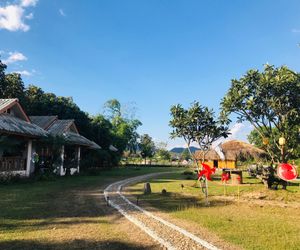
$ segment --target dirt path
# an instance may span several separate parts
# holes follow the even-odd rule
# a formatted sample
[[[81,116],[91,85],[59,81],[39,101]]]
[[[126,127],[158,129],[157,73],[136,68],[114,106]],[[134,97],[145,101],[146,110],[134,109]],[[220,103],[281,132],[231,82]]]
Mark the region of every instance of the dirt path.
[[[116,209],[130,221],[140,228],[155,240],[168,249],[208,249],[215,250],[219,248],[198,237],[190,233],[184,229],[161,218],[149,212],[134,204],[122,195],[122,188],[127,185],[139,182],[165,173],[155,173],[131,178],[113,183],[104,190],[104,195],[107,202]]]

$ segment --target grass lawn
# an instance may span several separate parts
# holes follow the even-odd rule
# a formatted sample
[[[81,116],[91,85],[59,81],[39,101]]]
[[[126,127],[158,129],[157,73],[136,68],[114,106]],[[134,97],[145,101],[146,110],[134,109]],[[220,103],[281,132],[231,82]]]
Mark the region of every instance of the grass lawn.
[[[197,228],[204,227],[224,240],[246,249],[300,249],[300,188],[298,184],[287,187],[287,191],[281,190],[266,190],[259,181],[248,177],[243,180],[247,183],[239,186],[240,193],[238,196],[238,186],[226,186],[226,196],[224,199],[224,186],[220,184],[220,180],[215,180],[209,183],[210,207],[204,205],[204,196],[195,180],[187,180],[187,176],[180,173],[174,173],[166,176],[162,176],[156,179],[150,180],[152,192],[154,192],[150,195],[142,195],[143,183],[140,183],[128,188],[131,195],[139,195],[140,204],[149,205],[165,212],[174,219],[178,219],[189,223],[197,232]],[[168,192],[166,196],[161,195],[161,189],[166,189]],[[180,188],[183,183],[184,189]]]
[[[146,167],[141,169],[127,168],[123,168],[104,171],[99,176],[79,176],[58,178],[52,181],[42,181],[4,185],[0,185],[0,249],[95,249],[151,249],[152,242],[145,243],[139,242],[135,237],[134,232],[129,231],[118,222],[123,218],[111,208],[106,206],[103,196],[101,196],[103,189],[108,183],[127,177],[162,171],[170,171],[172,168],[154,168]]]

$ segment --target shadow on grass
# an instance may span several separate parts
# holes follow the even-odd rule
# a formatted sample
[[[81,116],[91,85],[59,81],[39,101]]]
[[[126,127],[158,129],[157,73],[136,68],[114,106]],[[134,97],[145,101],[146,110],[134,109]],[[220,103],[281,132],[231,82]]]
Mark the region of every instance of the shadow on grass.
[[[9,222],[2,222],[0,225],[0,230],[11,231],[27,229],[30,229],[30,231],[36,230],[37,231],[41,230],[42,227],[53,228],[70,226],[74,225],[91,224],[108,224],[110,223],[106,220],[100,219],[77,219],[79,220],[74,219],[70,220],[69,218],[60,218],[62,219],[58,221],[54,219],[49,219],[44,221],[38,222],[33,222],[27,223],[26,221],[15,223],[15,221]]]
[[[11,250],[31,250],[35,249],[42,250],[49,250],[53,249],[57,250],[78,249],[101,249],[120,250],[131,249],[136,250],[140,249],[142,250],[151,249],[155,249],[154,246],[144,247],[137,245],[115,240],[116,241],[93,241],[77,239],[79,240],[75,240],[66,242],[48,242],[24,240],[8,241],[4,241],[0,242],[0,249]]]
[[[156,209],[160,209],[167,212],[178,211],[186,210],[187,209],[192,208],[196,208],[207,207],[204,197],[200,199],[196,197],[191,196],[187,196],[183,194],[177,193],[168,193],[165,195],[163,195],[159,193],[153,193],[149,195],[141,195],[139,201],[140,206],[144,202],[148,203]],[[218,207],[231,205],[233,202],[230,201],[216,200],[209,199],[210,203],[209,206],[212,207]],[[146,209],[151,210],[151,207]]]

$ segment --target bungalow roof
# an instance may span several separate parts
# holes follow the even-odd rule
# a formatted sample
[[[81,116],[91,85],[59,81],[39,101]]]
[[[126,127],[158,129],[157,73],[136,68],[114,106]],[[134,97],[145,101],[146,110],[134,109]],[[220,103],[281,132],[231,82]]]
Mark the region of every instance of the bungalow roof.
[[[0,114],[0,133],[10,134],[23,136],[28,137],[34,137],[32,138],[47,136],[47,132],[38,126],[36,125],[16,117],[9,114],[3,113],[4,114]]]
[[[37,125],[45,130],[46,130],[59,118],[56,116],[29,116],[30,119],[32,123],[36,124]]]
[[[101,147],[99,145],[92,141],[79,134],[72,132],[67,132],[63,134],[64,137],[67,142],[72,144],[86,146],[95,149],[101,149]]]
[[[50,135],[55,136],[63,136],[65,139],[67,143],[77,145],[86,146],[93,149],[102,149],[99,145],[92,141],[79,134],[73,119],[60,120],[56,118],[58,117],[56,116],[29,116],[32,121],[32,122],[41,127],[45,129]]]

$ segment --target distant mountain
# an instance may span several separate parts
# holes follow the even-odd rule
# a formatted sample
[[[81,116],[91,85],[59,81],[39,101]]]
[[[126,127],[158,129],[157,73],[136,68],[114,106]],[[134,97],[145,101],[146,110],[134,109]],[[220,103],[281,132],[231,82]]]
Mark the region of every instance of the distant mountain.
[[[171,148],[170,152],[180,154],[187,148],[181,147],[176,147],[172,149]],[[191,146],[193,147],[190,147],[192,153],[193,153],[198,150],[200,149],[196,147]]]

